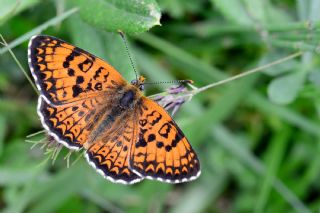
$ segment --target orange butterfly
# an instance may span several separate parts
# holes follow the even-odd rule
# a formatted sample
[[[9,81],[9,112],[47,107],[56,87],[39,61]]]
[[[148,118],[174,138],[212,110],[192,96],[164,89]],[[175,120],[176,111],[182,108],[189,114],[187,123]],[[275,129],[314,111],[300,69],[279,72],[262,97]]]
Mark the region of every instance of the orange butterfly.
[[[146,178],[171,183],[179,183],[194,180],[200,175],[200,165],[196,154],[184,134],[165,110],[155,102],[142,94],[144,78],[140,77],[129,84],[114,68],[101,59],[81,49],[54,37],[43,35],[31,37],[28,50],[28,60],[30,69],[40,93],[38,101],[38,111],[42,124],[47,131],[56,141],[73,150],[86,149],[85,156],[89,164],[107,179],[113,182],[127,184],[133,184]]]

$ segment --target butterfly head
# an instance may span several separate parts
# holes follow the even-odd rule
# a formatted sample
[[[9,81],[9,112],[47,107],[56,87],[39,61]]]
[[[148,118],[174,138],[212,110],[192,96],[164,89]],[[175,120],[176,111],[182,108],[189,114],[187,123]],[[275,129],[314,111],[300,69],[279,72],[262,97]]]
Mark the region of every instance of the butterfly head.
[[[138,87],[140,91],[143,91],[144,89],[144,85],[145,77],[141,76],[137,79],[135,79],[131,81],[131,84],[137,87],[137,89]]]

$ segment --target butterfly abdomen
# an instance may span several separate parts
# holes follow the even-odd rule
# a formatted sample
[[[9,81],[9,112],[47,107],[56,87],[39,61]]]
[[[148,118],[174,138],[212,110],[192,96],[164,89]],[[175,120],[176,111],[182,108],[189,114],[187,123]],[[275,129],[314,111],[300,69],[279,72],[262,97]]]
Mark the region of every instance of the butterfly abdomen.
[[[134,90],[129,89],[124,92],[119,94],[119,96],[114,96],[114,98],[113,102],[116,103],[112,108],[108,110],[103,114],[100,115],[100,118],[96,118],[96,127],[91,133],[86,145],[87,146],[93,143],[100,138],[101,135],[109,135],[114,133],[114,128],[118,126],[120,126],[115,124],[115,123],[124,122],[123,120],[119,120],[119,119],[123,113],[128,113],[133,106],[134,106],[134,102],[136,97],[136,94]]]

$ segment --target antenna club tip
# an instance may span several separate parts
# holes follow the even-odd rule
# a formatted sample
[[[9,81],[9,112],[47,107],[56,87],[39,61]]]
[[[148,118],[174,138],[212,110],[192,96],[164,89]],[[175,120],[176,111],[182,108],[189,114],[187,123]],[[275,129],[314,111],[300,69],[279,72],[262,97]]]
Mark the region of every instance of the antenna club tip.
[[[185,81],[187,82],[185,83],[193,84],[194,82],[195,81],[189,79]]]
[[[140,76],[139,78],[139,82],[144,83],[146,78],[144,76]]]

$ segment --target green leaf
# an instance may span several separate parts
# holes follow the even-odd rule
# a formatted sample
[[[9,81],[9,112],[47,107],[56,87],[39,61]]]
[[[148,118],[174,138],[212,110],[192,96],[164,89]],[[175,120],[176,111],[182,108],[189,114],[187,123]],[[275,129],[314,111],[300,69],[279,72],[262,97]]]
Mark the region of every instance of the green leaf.
[[[135,78],[135,74],[129,60],[124,43],[121,37],[118,33],[111,33],[96,29],[91,26],[80,19],[78,15],[75,15],[68,20],[69,32],[70,30],[73,41],[73,44],[78,46],[83,49],[101,58],[107,62],[112,66],[118,71],[119,71],[126,80],[130,81]],[[78,33],[78,29],[81,29],[81,34]],[[131,49],[129,45],[129,50],[131,53]],[[134,55],[132,55],[134,60]]]
[[[120,30],[128,34],[135,34],[143,32],[148,30],[152,27],[156,25],[160,25],[160,21],[161,13],[157,3],[153,0],[136,1],[122,0],[113,1],[111,0],[73,0],[72,3],[80,8],[80,15],[83,20],[97,28],[107,31],[116,32]]]
[[[296,97],[298,93],[303,85],[304,79],[304,74],[301,72],[294,72],[296,73],[289,74],[275,79],[269,84],[268,89],[268,95],[271,101],[278,104],[288,104],[295,100]]]

